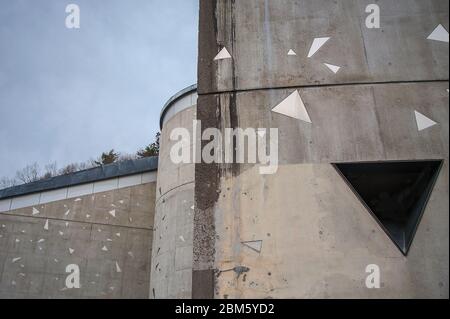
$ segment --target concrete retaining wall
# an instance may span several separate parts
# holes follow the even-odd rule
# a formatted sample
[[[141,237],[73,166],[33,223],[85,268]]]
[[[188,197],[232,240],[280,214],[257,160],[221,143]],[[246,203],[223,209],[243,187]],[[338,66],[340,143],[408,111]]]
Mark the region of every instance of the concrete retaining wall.
[[[153,182],[133,186],[40,204],[0,213],[0,298],[148,298],[150,268],[151,246],[153,235],[153,221],[156,186]],[[65,282],[68,275],[65,268],[72,263],[79,266],[81,288],[67,289]]]

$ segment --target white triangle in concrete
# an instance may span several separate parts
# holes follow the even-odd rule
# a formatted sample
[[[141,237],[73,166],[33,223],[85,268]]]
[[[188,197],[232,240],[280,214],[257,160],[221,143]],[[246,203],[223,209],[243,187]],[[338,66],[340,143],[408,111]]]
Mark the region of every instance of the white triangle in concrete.
[[[70,248],[69,247],[69,252],[71,256],[74,252],[74,249]]]
[[[320,38],[315,38],[308,54],[308,58],[312,57],[330,38],[331,37],[322,37]]]
[[[336,74],[340,69],[341,67],[334,65],[326,63],[323,64],[328,67],[332,72]]]
[[[439,124],[420,113],[416,111],[415,110],[415,114],[418,130],[420,131],[424,130],[437,124]]]
[[[448,43],[449,41],[449,34],[447,30],[440,24],[435,28],[435,29],[428,37],[427,39],[432,40],[444,42]]]
[[[232,58],[232,57],[226,48],[224,47],[217,55],[214,59],[214,61],[226,59],[228,59]]]
[[[32,209],[32,215],[36,215],[40,213],[39,209],[38,211],[34,206]]]
[[[13,258],[12,261],[14,263],[21,260],[23,258],[19,257],[16,257],[18,258]]]
[[[312,123],[310,119],[309,115],[303,102],[298,91],[296,90],[279,104],[272,109],[273,112],[285,115],[289,117],[295,118],[309,123]]]
[[[49,220],[47,219],[44,226],[44,230],[48,230],[49,228]]]
[[[122,271],[117,261],[116,264],[116,271],[117,273],[121,273]]]
[[[296,52],[291,49],[290,49],[288,53],[288,56],[297,56]]]
[[[242,242],[242,244],[259,253],[261,252],[262,248],[262,241],[260,240],[256,241],[252,241]]]
[[[103,246],[102,249],[102,251],[108,251],[108,248],[105,246]]]
[[[113,216],[114,217],[116,217],[116,210],[114,209],[110,211],[109,210],[109,214]]]

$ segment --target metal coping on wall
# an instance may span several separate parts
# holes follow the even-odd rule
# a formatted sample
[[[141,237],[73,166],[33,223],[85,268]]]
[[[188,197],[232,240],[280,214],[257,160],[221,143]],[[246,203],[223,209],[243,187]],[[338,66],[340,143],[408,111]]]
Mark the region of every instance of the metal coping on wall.
[[[6,199],[19,196],[58,189],[66,187],[78,185],[131,175],[147,172],[156,171],[158,167],[158,156],[140,159],[124,161],[107,165],[104,165],[86,170],[77,172],[70,174],[58,176],[48,179],[12,187],[0,190],[0,200]]]
[[[162,129],[163,125],[163,121],[166,114],[173,104],[184,97],[197,91],[197,84],[194,84],[180,91],[174,95],[167,101],[162,110],[160,116],[160,129]]]

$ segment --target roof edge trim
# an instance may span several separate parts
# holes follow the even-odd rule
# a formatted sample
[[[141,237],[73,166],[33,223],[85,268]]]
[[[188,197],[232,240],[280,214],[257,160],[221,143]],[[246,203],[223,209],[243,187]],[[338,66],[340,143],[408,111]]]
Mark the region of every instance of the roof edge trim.
[[[197,91],[197,84],[192,84],[194,85],[189,86],[173,95],[166,103],[162,109],[161,113],[160,114],[160,129],[162,129],[163,125],[163,121],[166,114],[173,104],[187,95]]]
[[[158,167],[158,156],[132,160],[128,160],[116,163],[101,166],[65,175],[56,176],[52,178],[16,186],[0,190],[0,200],[8,199],[14,197],[32,194],[47,191],[94,182],[105,180],[113,178],[127,176],[147,172],[156,171]]]

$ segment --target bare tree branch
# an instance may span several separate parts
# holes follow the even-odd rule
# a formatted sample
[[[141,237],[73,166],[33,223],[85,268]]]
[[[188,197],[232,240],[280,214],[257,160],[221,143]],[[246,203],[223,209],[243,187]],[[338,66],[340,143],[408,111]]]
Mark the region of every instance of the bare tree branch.
[[[16,172],[16,179],[24,183],[30,183],[39,180],[39,165],[35,162],[34,164],[28,165],[24,168],[23,169]]]

